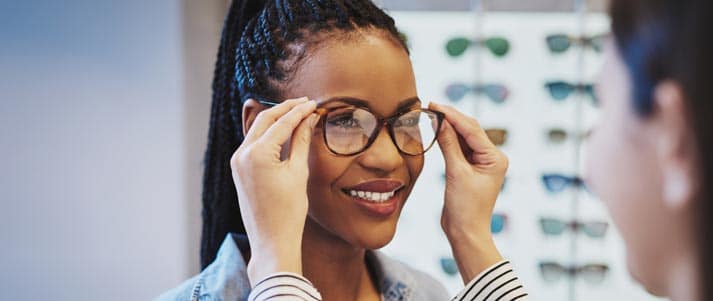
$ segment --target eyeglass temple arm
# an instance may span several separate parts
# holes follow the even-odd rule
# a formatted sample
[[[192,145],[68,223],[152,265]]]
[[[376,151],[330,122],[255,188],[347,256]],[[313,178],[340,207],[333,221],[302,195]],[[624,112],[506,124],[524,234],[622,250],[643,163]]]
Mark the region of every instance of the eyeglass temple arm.
[[[277,106],[279,103],[262,99],[257,99],[258,103],[268,106],[272,107],[273,106]]]
[[[266,98],[261,98],[253,97],[257,102],[261,104],[269,107],[273,107],[278,105],[280,104],[274,101],[265,99]],[[326,114],[327,110],[323,108],[317,108],[314,112],[321,116],[322,115]]]

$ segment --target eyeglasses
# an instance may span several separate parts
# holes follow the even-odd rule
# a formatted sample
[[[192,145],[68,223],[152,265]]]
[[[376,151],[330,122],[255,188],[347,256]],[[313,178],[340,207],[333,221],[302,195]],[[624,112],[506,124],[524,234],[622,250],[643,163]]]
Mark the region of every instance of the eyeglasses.
[[[490,129],[485,129],[486,134],[493,144],[497,146],[501,146],[505,144],[507,141],[508,134],[508,130],[507,129],[499,128],[488,128]]]
[[[579,177],[572,177],[556,174],[546,174],[542,176],[543,184],[550,193],[559,193],[563,191],[570,186],[578,187],[582,187],[586,188],[583,180]]]
[[[589,37],[577,37],[571,36],[564,34],[553,34],[546,37],[546,41],[549,48],[551,52],[556,53],[562,53],[567,51],[573,44],[585,47],[590,47],[597,52],[601,52],[604,39],[605,35],[597,35]]]
[[[452,57],[457,57],[461,55],[471,46],[481,46],[486,48],[497,57],[504,57],[510,49],[510,44],[508,40],[502,37],[490,37],[490,38],[474,40],[463,37],[457,37],[449,40],[446,45],[446,52]]]
[[[579,266],[564,266],[555,262],[541,262],[539,265],[542,278],[548,282],[555,282],[561,279],[562,276],[575,277],[580,277],[590,284],[600,284],[606,277],[609,270],[609,266],[605,264],[587,264]]]
[[[567,99],[573,92],[585,93],[590,96],[595,105],[597,102],[597,98],[594,89],[593,84],[574,84],[562,81],[553,81],[545,83],[545,87],[549,92],[552,98],[559,101]]]
[[[342,106],[329,108],[318,107],[316,113],[320,115],[320,125],[323,130],[323,136],[328,149],[336,155],[345,156],[351,156],[361,153],[371,146],[378,136],[382,127],[386,126],[390,136],[400,153],[412,156],[422,155],[432,147],[438,136],[445,114],[441,112],[419,108],[406,110],[390,117],[379,118],[367,108],[346,104]],[[278,103],[265,98],[250,96],[264,106],[274,106]]]
[[[441,257],[439,261],[442,271],[448,275],[451,276],[457,275],[459,271],[457,264],[453,258],[447,257]]]
[[[496,213],[492,215],[491,222],[491,233],[496,234],[497,234],[501,233],[504,229],[506,225],[508,219],[507,215]]]
[[[603,238],[606,234],[608,227],[608,223],[604,222],[583,222],[577,221],[569,222],[565,222],[561,220],[552,218],[540,218],[540,224],[543,232],[548,235],[560,235],[567,229],[577,232],[582,232],[592,238]]]
[[[446,97],[453,102],[457,102],[463,99],[467,93],[484,94],[496,104],[502,104],[508,97],[510,93],[509,89],[503,85],[497,84],[490,84],[468,85],[460,83],[454,83],[446,87]]]
[[[568,139],[569,135],[569,133],[563,129],[555,128],[548,130],[547,134],[549,141],[554,144],[559,144],[563,143]],[[591,130],[589,130],[581,134],[579,138],[583,140],[588,138],[591,134]]]

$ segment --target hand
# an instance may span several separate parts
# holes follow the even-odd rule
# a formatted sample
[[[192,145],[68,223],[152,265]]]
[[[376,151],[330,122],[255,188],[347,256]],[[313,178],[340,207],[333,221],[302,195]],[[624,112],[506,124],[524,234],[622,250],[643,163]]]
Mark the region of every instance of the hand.
[[[484,270],[503,259],[493,242],[490,227],[494,205],[501,188],[508,165],[508,159],[490,140],[477,121],[448,106],[431,103],[430,108],[445,113],[446,119],[439,135],[438,142],[445,159],[446,175],[445,201],[441,221],[441,225],[448,238],[464,282],[468,282]]]
[[[309,173],[307,161],[308,152],[313,130],[318,118],[314,112],[316,103],[305,98],[286,101],[276,106],[260,112],[247,133],[243,142],[231,158],[230,163],[233,178],[237,191],[240,211],[250,243],[252,257],[248,265],[248,274],[250,281],[254,284],[270,274],[277,272],[290,272],[301,274],[301,248],[304,225],[308,210],[307,183]],[[289,146],[289,152],[284,160],[280,159],[284,144]]]

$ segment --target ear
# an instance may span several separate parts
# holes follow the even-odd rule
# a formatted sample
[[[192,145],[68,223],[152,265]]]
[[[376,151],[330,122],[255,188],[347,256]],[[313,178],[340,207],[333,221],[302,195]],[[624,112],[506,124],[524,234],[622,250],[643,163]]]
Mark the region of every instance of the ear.
[[[263,108],[258,102],[251,98],[243,104],[242,115],[242,120],[243,136],[245,136],[252,125],[258,114]]]
[[[686,99],[680,84],[670,80],[659,83],[655,88],[654,95],[654,115],[652,120],[658,137],[653,137],[658,141],[654,142],[655,151],[661,171],[662,179],[661,186],[664,203],[671,209],[678,210],[689,208],[697,192],[698,178],[697,163],[699,162],[695,139],[686,104]]]

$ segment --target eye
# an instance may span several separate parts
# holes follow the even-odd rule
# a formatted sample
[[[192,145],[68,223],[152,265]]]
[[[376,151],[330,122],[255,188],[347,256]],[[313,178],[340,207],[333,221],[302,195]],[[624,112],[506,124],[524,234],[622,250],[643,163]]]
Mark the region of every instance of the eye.
[[[416,126],[419,124],[420,114],[407,114],[396,120],[395,124],[394,122],[394,127],[411,127]]]
[[[335,116],[330,116],[327,122],[330,125],[338,127],[347,129],[352,128],[361,128],[361,125],[358,119],[354,118],[353,114],[343,114]]]

